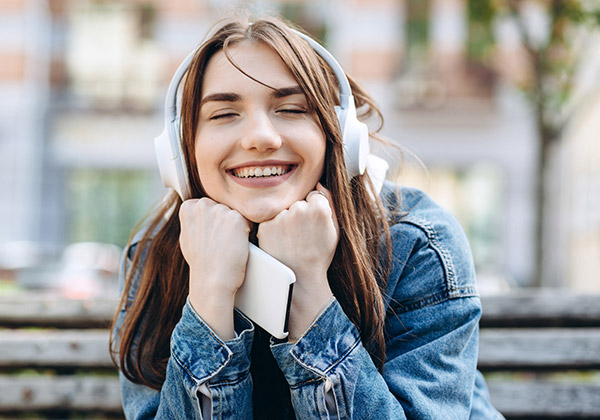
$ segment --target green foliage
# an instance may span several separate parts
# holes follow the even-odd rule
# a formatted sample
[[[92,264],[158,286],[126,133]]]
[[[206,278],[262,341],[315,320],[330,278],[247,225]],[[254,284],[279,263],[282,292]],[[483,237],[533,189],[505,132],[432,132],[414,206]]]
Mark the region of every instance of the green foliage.
[[[489,26],[493,21],[497,11],[493,0],[468,0],[467,5],[467,10],[468,18],[469,22],[480,22]]]
[[[467,0],[467,7],[468,29],[467,55],[470,60],[477,61],[486,61],[491,53],[495,41],[492,27],[496,11],[492,0]]]
[[[408,51],[407,59],[409,67],[426,61],[426,57],[429,43],[429,17],[430,0],[408,0],[407,5],[406,40]]]
[[[600,26],[600,3],[594,0],[468,0],[469,32],[468,54],[471,59],[484,61],[496,42],[491,34],[494,21],[500,18],[510,18],[516,23],[529,70],[529,78],[517,80],[516,85],[537,110],[540,128],[539,132],[557,138],[568,116],[565,111],[572,95],[574,84],[573,80],[582,57],[581,50],[576,47],[576,37],[583,30],[590,31]],[[544,7],[549,22],[548,35],[545,40],[531,39],[527,20],[523,14],[523,7],[532,2],[536,2]]]

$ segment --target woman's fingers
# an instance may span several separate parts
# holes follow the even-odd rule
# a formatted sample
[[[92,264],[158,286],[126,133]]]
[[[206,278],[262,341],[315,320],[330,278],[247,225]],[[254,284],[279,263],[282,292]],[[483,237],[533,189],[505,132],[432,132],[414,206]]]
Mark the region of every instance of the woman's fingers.
[[[335,209],[331,192],[327,189],[319,182],[316,186],[316,189],[312,191],[307,195],[306,199],[307,203],[311,197],[323,197],[326,199],[328,204],[331,211],[332,218],[336,231],[336,235],[339,239],[339,226],[337,220]]]

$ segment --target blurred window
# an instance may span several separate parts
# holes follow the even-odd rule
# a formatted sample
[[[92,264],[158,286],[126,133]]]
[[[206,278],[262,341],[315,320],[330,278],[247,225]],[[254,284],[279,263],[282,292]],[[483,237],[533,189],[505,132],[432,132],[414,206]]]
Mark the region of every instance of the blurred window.
[[[87,1],[70,2],[71,8],[68,15],[69,23],[69,35],[67,44],[66,59],[67,68],[72,94],[79,105],[85,107],[113,109],[117,107],[139,110],[153,110],[158,98],[160,85],[160,65],[161,61],[158,47],[153,39],[153,30],[155,18],[155,10],[150,2]]]

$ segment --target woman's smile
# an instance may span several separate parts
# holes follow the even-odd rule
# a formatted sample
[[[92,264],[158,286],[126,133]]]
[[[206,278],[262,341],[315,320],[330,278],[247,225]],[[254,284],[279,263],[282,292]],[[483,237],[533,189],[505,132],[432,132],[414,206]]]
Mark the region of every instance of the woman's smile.
[[[245,165],[228,171],[233,176],[234,181],[245,187],[254,188],[259,188],[272,187],[284,183],[293,173],[297,165],[293,164],[266,163],[262,164],[257,164]]]
[[[242,178],[263,178],[279,176],[284,175],[288,173],[293,169],[293,165],[288,165],[271,164],[265,165],[247,166],[231,170],[231,172],[235,177]]]

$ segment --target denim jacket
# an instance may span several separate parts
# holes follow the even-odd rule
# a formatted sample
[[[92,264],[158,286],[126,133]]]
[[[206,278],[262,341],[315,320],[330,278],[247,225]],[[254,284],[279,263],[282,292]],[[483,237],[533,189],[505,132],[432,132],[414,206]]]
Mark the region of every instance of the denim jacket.
[[[503,419],[491,405],[484,379],[476,369],[478,350],[478,323],[481,313],[471,253],[465,234],[456,220],[421,191],[386,183],[381,196],[391,213],[398,215],[391,227],[393,258],[384,296],[387,310],[385,322],[386,358],[382,371],[378,371],[362,342],[358,331],[334,298],[297,342],[266,344],[264,352],[270,352],[287,384],[286,392],[294,409],[289,418],[309,419]],[[171,336],[171,356],[167,366],[166,379],[160,392],[131,382],[121,375],[123,406],[127,418],[194,419],[240,419],[263,418],[253,410],[253,392],[273,397],[278,389],[259,390],[256,375],[251,374],[251,364],[257,363],[252,348],[257,329],[243,314],[235,312],[236,339],[222,341],[195,312],[188,301]],[[116,324],[117,329],[125,315],[121,311]],[[133,286],[128,299],[136,297]]]

